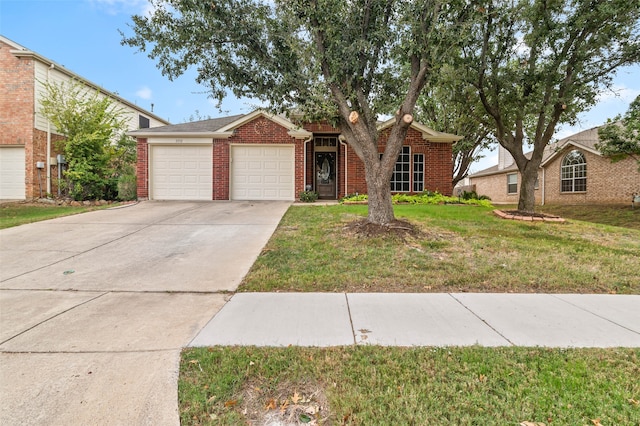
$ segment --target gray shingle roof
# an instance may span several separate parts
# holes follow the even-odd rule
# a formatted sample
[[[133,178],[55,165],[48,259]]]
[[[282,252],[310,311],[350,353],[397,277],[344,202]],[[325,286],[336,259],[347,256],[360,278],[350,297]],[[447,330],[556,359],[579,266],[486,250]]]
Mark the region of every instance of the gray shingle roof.
[[[142,129],[135,131],[129,133],[134,135],[138,132],[143,133],[156,133],[160,134],[165,133],[174,133],[178,132],[182,133],[201,132],[214,132],[239,119],[245,115],[243,114],[210,119],[178,124]]]

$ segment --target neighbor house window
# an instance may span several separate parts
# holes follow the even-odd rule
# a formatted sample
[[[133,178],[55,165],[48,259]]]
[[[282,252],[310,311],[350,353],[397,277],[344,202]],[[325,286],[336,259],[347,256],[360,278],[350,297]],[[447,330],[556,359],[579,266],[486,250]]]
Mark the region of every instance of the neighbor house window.
[[[424,154],[413,154],[413,192],[420,192],[424,191]]]
[[[150,127],[150,119],[144,116],[140,115],[139,116],[139,128],[141,129],[145,129]]]
[[[507,193],[510,194],[516,194],[517,192],[517,175],[518,174],[515,173],[511,174],[507,174]]]
[[[410,182],[411,174],[410,161],[411,159],[409,146],[403,146],[400,154],[395,165],[391,180],[391,192],[410,192]]]
[[[563,158],[561,168],[561,192],[582,192],[586,191],[586,160],[584,155],[580,151],[574,150],[570,152]]]

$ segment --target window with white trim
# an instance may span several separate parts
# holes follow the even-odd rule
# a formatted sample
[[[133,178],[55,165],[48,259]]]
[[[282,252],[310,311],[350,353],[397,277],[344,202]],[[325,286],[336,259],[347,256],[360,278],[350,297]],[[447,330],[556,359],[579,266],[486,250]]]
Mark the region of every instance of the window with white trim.
[[[563,158],[561,166],[561,192],[582,192],[586,191],[586,179],[587,175],[586,160],[585,156],[578,150],[572,150]]]
[[[413,192],[424,192],[424,154],[419,153],[413,155]]]
[[[391,192],[410,192],[411,165],[410,162],[411,158],[409,146],[403,146],[401,152],[398,157],[396,164],[395,164],[393,173],[391,177]]]
[[[513,173],[511,174],[507,174],[507,193],[510,194],[516,194],[517,192],[517,173]]]

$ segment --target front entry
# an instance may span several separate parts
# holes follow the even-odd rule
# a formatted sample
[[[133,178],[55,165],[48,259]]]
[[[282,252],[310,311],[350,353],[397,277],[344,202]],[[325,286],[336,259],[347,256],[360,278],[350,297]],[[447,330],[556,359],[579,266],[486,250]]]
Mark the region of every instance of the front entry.
[[[320,199],[336,199],[337,190],[336,173],[336,152],[315,152],[315,170],[316,190]]]

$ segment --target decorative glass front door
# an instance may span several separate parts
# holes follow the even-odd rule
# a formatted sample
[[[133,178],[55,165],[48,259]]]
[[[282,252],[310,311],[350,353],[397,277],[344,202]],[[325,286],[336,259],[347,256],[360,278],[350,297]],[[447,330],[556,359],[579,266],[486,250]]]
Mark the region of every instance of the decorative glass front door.
[[[316,189],[320,199],[336,199],[336,152],[315,152],[315,169]]]

